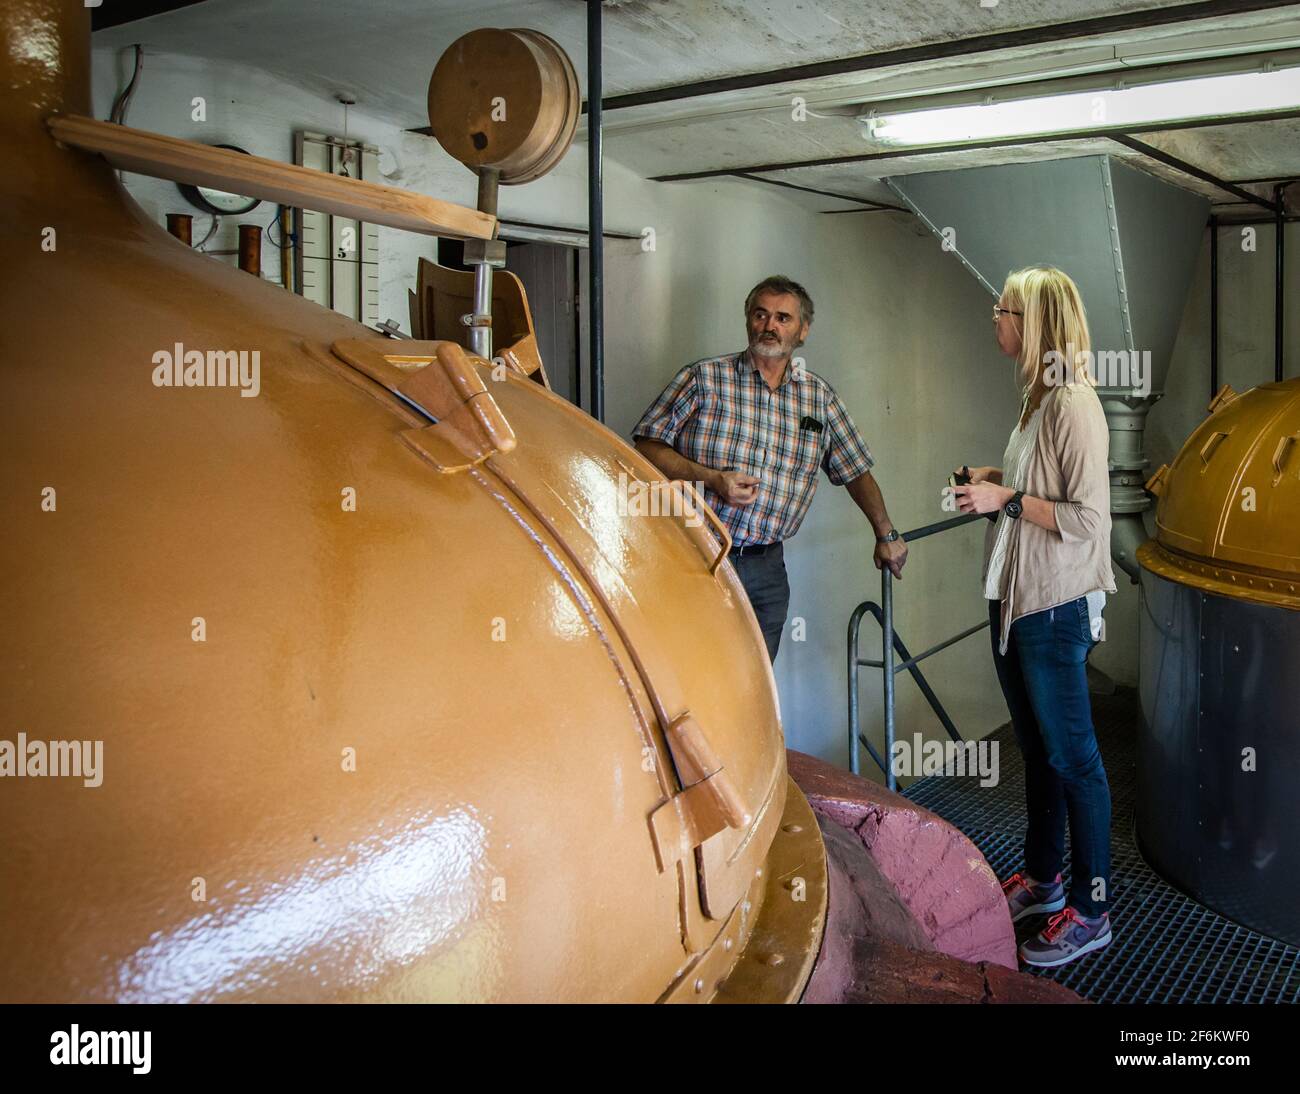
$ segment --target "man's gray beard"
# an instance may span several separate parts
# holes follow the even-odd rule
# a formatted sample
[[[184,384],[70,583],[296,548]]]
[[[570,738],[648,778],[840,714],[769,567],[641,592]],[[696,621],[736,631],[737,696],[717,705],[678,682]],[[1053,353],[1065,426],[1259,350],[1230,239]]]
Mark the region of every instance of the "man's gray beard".
[[[789,352],[779,341],[772,343],[764,343],[760,341],[751,342],[750,349],[756,356],[769,357],[779,357],[788,356]]]

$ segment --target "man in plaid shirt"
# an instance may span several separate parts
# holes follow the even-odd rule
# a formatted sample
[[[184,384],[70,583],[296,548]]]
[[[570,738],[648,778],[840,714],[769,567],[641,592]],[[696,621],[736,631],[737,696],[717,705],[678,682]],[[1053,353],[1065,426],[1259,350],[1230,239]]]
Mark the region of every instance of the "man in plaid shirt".
[[[680,370],[632,430],[636,448],[669,478],[704,483],[704,496],[733,535],[731,560],[745,588],[774,662],[788,610],[789,586],[783,559],[783,541],[796,534],[815,492],[821,468],[834,485],[844,485],[876,531],[875,564],[900,577],[908,549],[891,523],[879,488],[871,474],[874,459],[836,393],[825,380],[808,370],[792,352],[804,343],[814,317],[813,302],[803,287],[786,277],[773,276],[757,284],[745,302],[748,350],[696,362]]]

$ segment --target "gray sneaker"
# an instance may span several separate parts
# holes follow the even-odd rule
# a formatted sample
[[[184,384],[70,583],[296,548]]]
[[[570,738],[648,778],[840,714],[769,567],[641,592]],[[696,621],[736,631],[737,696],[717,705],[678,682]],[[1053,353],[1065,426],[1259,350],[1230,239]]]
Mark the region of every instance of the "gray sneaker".
[[[1028,965],[1048,968],[1063,965],[1109,944],[1113,939],[1108,915],[1104,914],[1096,919],[1087,919],[1071,907],[1066,907],[1063,911],[1051,918],[1045,928],[1038,935],[1022,944],[1019,950],[1020,958]]]
[[[1052,883],[1031,884],[1024,873],[1017,872],[1001,884],[1013,923],[1030,916],[1059,912],[1066,906],[1066,899],[1060,874]]]

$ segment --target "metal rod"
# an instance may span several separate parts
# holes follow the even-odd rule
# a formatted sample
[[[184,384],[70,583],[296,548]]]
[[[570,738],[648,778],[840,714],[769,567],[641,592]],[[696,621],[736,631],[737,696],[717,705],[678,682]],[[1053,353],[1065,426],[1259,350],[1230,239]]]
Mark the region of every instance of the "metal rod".
[[[1219,363],[1218,354],[1219,348],[1218,325],[1219,286],[1218,277],[1219,245],[1218,219],[1212,215],[1209,222],[1210,234],[1210,396],[1212,400],[1219,390]]]
[[[984,515],[972,513],[952,518],[903,533],[901,538],[905,541],[910,543],[944,531],[948,529],[971,523],[978,520],[985,519]]]
[[[573,336],[572,387],[571,402],[580,409],[583,405],[582,394],[582,362],[581,313],[583,306],[581,284],[581,258],[578,249],[574,247],[573,252],[572,282],[574,303],[573,310]]]
[[[882,652],[884,689],[885,741],[885,755],[888,765],[886,771],[886,786],[892,791],[897,789],[897,782],[892,763],[895,728],[895,675],[893,669],[894,641],[892,574],[888,566],[882,566],[881,570],[883,622],[882,627]]]
[[[1275,382],[1281,382],[1284,377],[1284,319],[1285,251],[1285,214],[1283,197],[1284,187],[1281,183],[1274,188],[1276,218],[1275,222],[1276,244],[1275,301]]]
[[[500,168],[483,166],[478,169],[477,206],[478,210],[494,217],[498,215],[498,200],[500,176]]]
[[[490,315],[492,295],[493,269],[486,261],[474,265],[473,304],[473,317]],[[471,325],[468,332],[470,347],[473,353],[489,361],[492,357],[492,333],[491,326]]]
[[[597,421],[604,421],[603,350],[603,185],[602,76],[602,0],[587,0],[587,91],[589,110],[587,133],[588,137],[588,201],[589,279],[588,304],[590,349],[590,412]]]
[[[897,665],[894,669],[895,674],[904,670],[910,670],[922,661],[985,628],[990,626],[990,621],[985,620],[934,646],[924,652]]]
[[[580,238],[587,235],[586,229],[564,225],[558,225],[514,219],[499,219],[499,228],[507,230],[515,228],[534,229],[557,234],[570,235],[575,239],[560,241],[564,245],[581,246]],[[643,238],[638,234],[606,230],[603,235],[607,239],[630,240],[639,240]],[[531,242],[529,239],[522,242]]]
[[[604,103],[604,109],[619,109],[786,83],[801,83],[821,78],[888,67],[910,65],[986,51],[1058,43],[1074,38],[1122,32],[1194,20],[1287,6],[1295,0],[1210,0],[1206,2],[1185,4],[975,36],[733,76],[724,77],[613,96]]]
[[[906,209],[896,210],[890,207],[881,206],[877,207],[873,206],[865,206],[861,208],[829,210],[821,210],[818,215],[836,215],[865,214],[889,211],[901,211],[911,215],[911,211]]]
[[[911,656],[896,630],[894,647],[900,656],[907,660],[910,673],[922,694],[953,740],[960,742],[963,738],[930,685],[924,674]],[[861,605],[855,615],[860,619],[864,610],[872,613],[878,623],[882,623],[882,613],[878,604],[869,601]],[[861,667],[883,668],[883,661],[862,659],[856,662]],[[856,703],[851,705],[851,718],[856,719]],[[857,732],[856,720],[852,724],[852,731]],[[851,648],[851,654],[857,647],[855,643]]]
[[[858,675],[860,661],[857,655],[861,618],[871,605],[865,603],[858,606],[851,616],[848,629],[848,701],[849,723],[849,767],[852,774],[860,774]]]
[[[1246,203],[1262,206],[1271,210],[1275,208],[1275,203],[1221,178],[1188,162],[1125,134],[1115,134],[1111,139],[1143,155],[1241,198]]]
[[[1227,227],[1268,224],[1272,225],[1276,223],[1277,219],[1276,215],[1264,217],[1255,217],[1239,218],[1230,215],[1217,217],[1219,224]],[[1282,218],[1285,223],[1294,223],[1300,221],[1300,215],[1287,215]]]
[[[918,666],[919,661],[981,630],[987,623],[977,625],[914,658],[909,653],[894,629],[891,571],[886,567],[881,570],[882,598],[879,606],[867,600],[853,611],[848,628],[848,673],[849,763],[851,773],[860,774],[860,744],[865,743],[874,758],[884,771],[889,789],[896,789],[897,781],[892,770],[892,754],[895,732],[895,649],[905,660],[899,667],[907,669],[953,740],[959,742],[963,739]],[[886,754],[891,763],[885,764],[859,732],[860,713],[858,695],[859,669],[864,666],[881,669],[883,679]],[[880,624],[882,633],[882,656],[880,661],[861,659],[858,649],[862,616],[869,610]],[[980,514],[966,514],[904,533],[901,539],[911,542],[981,519]]]
[[[490,325],[493,284],[493,267],[486,261],[474,262],[473,317],[468,335],[471,351],[486,360],[492,360],[492,329]],[[477,209],[493,217],[497,216],[500,173],[499,167],[479,167],[478,172]],[[486,325],[479,325],[479,321],[486,316],[490,322]]]
[[[884,210],[910,212],[906,207],[883,203],[792,183],[743,172],[735,172],[736,177],[771,185],[814,194],[866,206],[866,210],[844,210],[853,212],[864,211],[880,211]]]
[[[865,736],[860,736],[861,745],[865,746],[872,758],[883,773],[887,772],[887,766],[885,762],[876,751],[870,742]]]

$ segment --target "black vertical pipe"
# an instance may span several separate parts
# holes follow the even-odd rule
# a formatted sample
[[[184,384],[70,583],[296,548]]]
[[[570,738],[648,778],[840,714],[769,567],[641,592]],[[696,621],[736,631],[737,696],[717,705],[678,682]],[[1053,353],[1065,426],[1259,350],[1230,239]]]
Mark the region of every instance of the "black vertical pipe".
[[[1285,226],[1283,194],[1284,188],[1282,184],[1274,186],[1276,247],[1275,296],[1275,381],[1281,382],[1284,375],[1284,288],[1285,266]]]
[[[572,395],[571,400],[575,406],[582,408],[582,362],[580,310],[582,306],[580,251],[574,247],[572,265],[574,309],[573,314],[574,360],[571,372],[572,386]]]
[[[1218,274],[1219,238],[1217,217],[1211,216],[1209,221],[1210,231],[1210,396],[1212,400],[1219,390],[1218,353],[1219,345],[1218,330],[1218,309],[1219,297]]]
[[[604,421],[603,354],[603,192],[602,169],[603,156],[602,107],[602,0],[587,0],[587,84],[588,118],[589,289],[588,294],[590,353],[590,413],[599,421]]]

